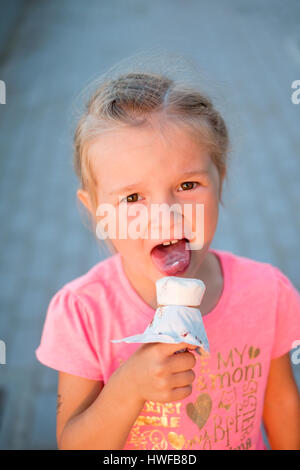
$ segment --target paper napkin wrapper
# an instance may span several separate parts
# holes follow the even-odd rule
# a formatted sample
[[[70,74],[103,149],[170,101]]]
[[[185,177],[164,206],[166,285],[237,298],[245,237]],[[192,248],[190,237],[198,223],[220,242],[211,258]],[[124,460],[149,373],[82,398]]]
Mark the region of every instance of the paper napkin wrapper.
[[[159,305],[152,320],[143,333],[138,334],[120,339],[111,340],[112,342],[141,343],[157,342],[168,343],[187,343],[198,347],[198,353],[203,349],[206,353],[210,352],[208,340],[199,307],[205,291],[205,285],[201,280],[188,278],[180,278],[173,276],[167,276],[156,281],[157,300]]]

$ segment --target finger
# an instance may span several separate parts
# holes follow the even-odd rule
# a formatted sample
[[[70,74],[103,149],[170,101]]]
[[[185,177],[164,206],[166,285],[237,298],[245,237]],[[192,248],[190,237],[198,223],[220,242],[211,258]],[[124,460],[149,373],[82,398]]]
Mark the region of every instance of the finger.
[[[195,379],[196,376],[193,370],[186,370],[188,371],[181,372],[174,374],[172,374],[171,380],[171,384],[172,388],[178,388],[185,387],[192,384]]]
[[[174,354],[168,357],[167,360],[168,365],[171,372],[171,373],[175,373],[185,371],[191,369],[195,366],[196,362],[196,357],[190,352],[187,351],[179,354]]]
[[[186,385],[188,386],[178,388],[174,388],[171,393],[171,399],[168,401],[173,401],[182,400],[192,394],[192,385]]]

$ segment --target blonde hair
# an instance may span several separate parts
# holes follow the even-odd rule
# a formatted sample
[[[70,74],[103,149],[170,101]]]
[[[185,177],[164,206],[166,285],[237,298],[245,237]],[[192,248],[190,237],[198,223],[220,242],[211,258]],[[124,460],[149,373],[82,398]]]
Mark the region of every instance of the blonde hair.
[[[167,123],[172,122],[191,131],[193,136],[199,139],[199,143],[207,146],[220,177],[220,202],[223,206],[222,195],[223,178],[227,175],[227,160],[229,148],[229,138],[226,125],[221,115],[206,94],[184,81],[171,78],[165,73],[161,74],[146,71],[120,73],[117,77],[102,80],[85,105],[85,109],[77,124],[74,136],[74,157],[73,164],[82,188],[88,192],[94,210],[97,205],[95,188],[96,182],[88,155],[88,144],[94,138],[104,133],[126,126],[136,127],[149,125],[154,115],[162,116]]]

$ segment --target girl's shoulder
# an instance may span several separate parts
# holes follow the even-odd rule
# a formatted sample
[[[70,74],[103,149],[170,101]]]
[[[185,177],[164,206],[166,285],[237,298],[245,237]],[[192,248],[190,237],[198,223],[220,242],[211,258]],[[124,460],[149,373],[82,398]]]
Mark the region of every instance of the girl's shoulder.
[[[102,380],[103,376],[99,364],[97,335],[102,334],[106,331],[106,324],[113,316],[107,314],[112,311],[117,315],[120,309],[116,307],[121,303],[115,300],[118,293],[118,257],[115,255],[99,262],[82,275],[63,285],[52,297],[48,306],[40,345],[36,350],[37,359],[45,365],[61,371],[95,380]]]
[[[78,295],[95,287],[99,290],[103,286],[111,286],[113,282],[118,284],[119,272],[119,254],[116,254],[102,260],[90,268],[87,272],[80,276],[66,283],[62,288],[73,292],[78,294]]]
[[[230,284],[234,288],[242,290],[245,289],[249,292],[250,290],[273,294],[273,296],[276,291],[279,296],[281,292],[289,292],[294,295],[299,295],[299,292],[289,277],[278,267],[267,261],[255,260],[251,258],[228,251],[222,250],[212,250],[219,257],[223,272],[223,274],[227,276],[227,284]]]
[[[73,316],[75,310],[83,316],[86,311],[89,315],[93,315],[99,310],[99,306],[103,305],[107,306],[108,303],[114,303],[114,298],[120,290],[120,285],[122,282],[120,278],[119,255],[115,254],[99,262],[93,266],[84,274],[62,285],[51,298],[48,310],[56,310],[59,305],[59,311],[65,315],[69,312]]]
[[[230,327],[231,334],[233,330],[233,324],[237,325],[237,330],[241,336],[241,325],[247,325],[247,334],[253,332],[253,336],[257,342],[261,334],[261,344],[272,344],[270,355],[272,359],[281,356],[290,350],[294,341],[299,339],[300,329],[300,293],[296,286],[282,270],[271,263],[255,260],[226,251],[217,250],[225,272],[225,292],[224,297],[227,303],[223,302],[222,317]]]

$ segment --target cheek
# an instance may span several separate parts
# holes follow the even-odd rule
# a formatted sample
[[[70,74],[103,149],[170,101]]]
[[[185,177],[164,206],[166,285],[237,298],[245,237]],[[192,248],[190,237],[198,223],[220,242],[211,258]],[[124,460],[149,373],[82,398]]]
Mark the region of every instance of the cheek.
[[[117,250],[119,252],[124,256],[128,257],[128,252],[130,256],[131,255],[134,253],[134,247],[133,240],[127,239],[114,239],[116,240],[112,240],[112,242]]]
[[[144,246],[141,242],[144,241],[139,239],[135,240],[130,239],[117,239],[112,241],[113,244],[118,253],[120,253],[124,260],[127,266],[131,266],[137,272],[142,272],[144,268],[145,262],[145,254],[146,254]]]
[[[149,217],[148,211],[146,205],[136,203],[127,205],[125,204],[121,204],[116,212],[117,218],[116,223],[117,229],[117,233],[123,238],[127,238],[135,240],[140,237],[144,238],[147,234],[148,221]]]
[[[219,208],[219,201],[217,191],[213,190],[208,193],[208,194],[206,199],[204,203],[205,217],[207,221],[208,224],[214,224],[218,218]]]
[[[123,204],[116,208],[115,206],[108,204],[103,204],[98,208],[96,220],[97,230],[99,234],[104,233],[115,243],[120,244],[129,239],[135,241],[139,238],[143,238],[147,237],[148,229],[147,231],[148,223],[148,212],[146,207],[142,205],[136,204],[129,205]]]
[[[194,233],[199,233],[202,229],[204,232],[204,236],[205,240],[209,240],[216,229],[218,221],[219,209],[219,204],[218,197],[214,189],[201,195],[201,200],[196,201],[199,206],[197,210],[194,206],[193,213],[192,224]],[[200,208],[200,204],[204,206]]]

